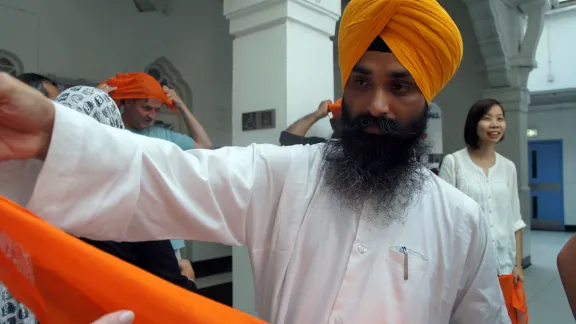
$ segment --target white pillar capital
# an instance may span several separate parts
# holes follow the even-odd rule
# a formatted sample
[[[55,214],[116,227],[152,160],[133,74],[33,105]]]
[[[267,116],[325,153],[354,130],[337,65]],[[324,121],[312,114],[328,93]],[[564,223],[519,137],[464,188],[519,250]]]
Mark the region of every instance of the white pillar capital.
[[[530,103],[530,94],[529,90],[525,87],[509,87],[505,88],[492,88],[484,90],[482,94],[483,98],[492,98],[496,99],[501,102],[504,107],[506,111],[519,111],[524,113],[528,113],[528,107]]]
[[[223,10],[225,17],[230,21],[230,33],[235,36],[240,36],[252,33],[291,21],[295,22],[325,35],[329,37],[334,36],[336,23],[340,16],[340,2],[329,0],[224,0]]]

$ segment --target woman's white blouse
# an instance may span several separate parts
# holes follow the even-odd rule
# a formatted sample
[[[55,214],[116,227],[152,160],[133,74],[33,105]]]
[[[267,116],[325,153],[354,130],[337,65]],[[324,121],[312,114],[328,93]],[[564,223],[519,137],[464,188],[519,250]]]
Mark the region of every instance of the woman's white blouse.
[[[482,169],[472,161],[466,148],[445,157],[439,172],[439,176],[475,200],[481,207],[490,224],[491,233],[498,264],[498,275],[511,274],[515,265],[516,249],[515,232],[522,229],[526,226],[521,217],[518,192],[516,168],[513,162],[497,153],[495,164],[490,168],[487,177]]]

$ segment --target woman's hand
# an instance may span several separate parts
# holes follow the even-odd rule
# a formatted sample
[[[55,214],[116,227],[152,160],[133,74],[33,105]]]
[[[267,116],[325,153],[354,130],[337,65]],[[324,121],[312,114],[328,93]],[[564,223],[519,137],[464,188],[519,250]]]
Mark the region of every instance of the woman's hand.
[[[518,281],[524,281],[524,275],[523,270],[521,267],[517,266],[515,266],[512,273],[514,277],[514,284],[517,284]]]

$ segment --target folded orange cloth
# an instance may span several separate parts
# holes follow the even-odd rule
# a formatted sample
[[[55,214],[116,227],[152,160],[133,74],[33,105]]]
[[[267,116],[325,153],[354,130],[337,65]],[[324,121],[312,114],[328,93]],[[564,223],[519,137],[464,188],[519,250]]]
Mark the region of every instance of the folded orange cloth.
[[[120,108],[120,101],[124,99],[155,99],[161,101],[171,110],[176,111],[173,101],[169,99],[159,82],[147,73],[139,72],[132,72],[123,74],[119,73],[115,78],[111,78],[101,83],[118,88],[109,94],[116,102]]]
[[[251,316],[183,289],[95,248],[56,228],[0,195],[0,279],[17,300],[28,306],[42,324],[87,324],[110,312],[126,309],[134,311],[136,315],[135,324],[198,323],[221,324],[237,323],[242,324],[265,323]]]
[[[511,274],[499,276],[499,279],[504,298],[509,315],[513,324],[527,324],[529,319],[526,299],[524,287],[522,281],[518,281],[517,284],[514,284],[514,276]]]
[[[342,98],[340,98],[333,103],[328,105],[328,108],[329,110],[332,114],[334,119],[339,119],[342,113]]]

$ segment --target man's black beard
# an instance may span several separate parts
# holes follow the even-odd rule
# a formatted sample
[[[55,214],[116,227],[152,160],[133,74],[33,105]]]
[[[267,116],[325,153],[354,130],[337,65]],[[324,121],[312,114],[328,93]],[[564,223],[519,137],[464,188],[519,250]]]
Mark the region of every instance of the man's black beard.
[[[343,100],[342,107],[342,131],[340,140],[332,139],[326,143],[324,151],[324,182],[331,194],[347,207],[359,212],[365,207],[371,207],[375,213],[385,212],[388,218],[395,219],[402,217],[402,211],[412,203],[414,198],[418,198],[428,174],[422,171],[421,157],[427,154],[429,147],[425,142],[423,136],[427,126],[429,111],[426,106],[422,114],[406,125],[401,125],[396,121],[383,117],[377,118],[367,114],[351,118],[349,110]],[[371,124],[376,126],[385,134],[375,135],[366,133],[364,129]]]

